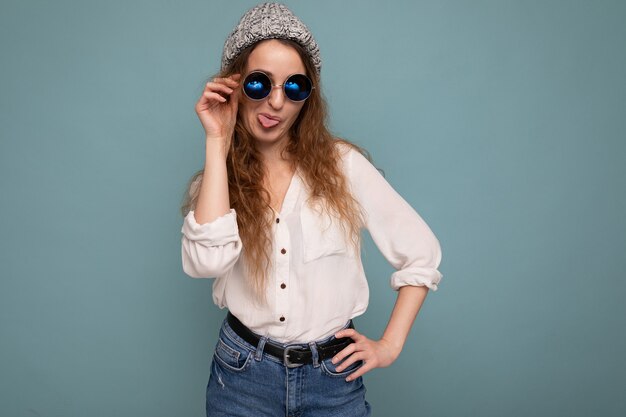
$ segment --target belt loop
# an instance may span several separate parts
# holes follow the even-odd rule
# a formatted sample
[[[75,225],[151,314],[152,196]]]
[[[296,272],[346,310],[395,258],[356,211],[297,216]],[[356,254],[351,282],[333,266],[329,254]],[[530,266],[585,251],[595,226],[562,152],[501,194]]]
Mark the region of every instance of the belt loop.
[[[260,361],[262,360],[262,356],[267,339],[267,337],[266,336],[262,336],[257,346],[255,353],[255,357],[254,357],[256,361]]]
[[[315,341],[312,341],[308,343],[311,350],[312,356],[312,363],[314,368],[316,368],[320,366],[319,361],[319,356],[317,348],[317,345]]]

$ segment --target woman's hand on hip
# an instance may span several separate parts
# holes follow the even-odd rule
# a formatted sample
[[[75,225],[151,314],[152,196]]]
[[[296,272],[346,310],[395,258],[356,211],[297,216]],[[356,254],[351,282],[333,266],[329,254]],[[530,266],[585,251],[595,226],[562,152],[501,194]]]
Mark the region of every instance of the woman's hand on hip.
[[[205,131],[207,138],[221,138],[230,141],[233,133],[237,115],[239,98],[241,89],[239,81],[242,74],[234,74],[225,78],[215,78],[206,84],[202,95],[197,102],[195,106],[195,110]]]
[[[333,364],[339,363],[346,357],[345,361],[335,369],[340,372],[356,361],[363,360],[365,364],[347,377],[345,381],[351,381],[371,370],[380,367],[387,367],[395,361],[401,352],[401,348],[395,346],[387,340],[383,339],[376,341],[368,338],[354,329],[343,329],[335,334],[335,338],[350,337],[355,341],[335,355],[332,360]]]

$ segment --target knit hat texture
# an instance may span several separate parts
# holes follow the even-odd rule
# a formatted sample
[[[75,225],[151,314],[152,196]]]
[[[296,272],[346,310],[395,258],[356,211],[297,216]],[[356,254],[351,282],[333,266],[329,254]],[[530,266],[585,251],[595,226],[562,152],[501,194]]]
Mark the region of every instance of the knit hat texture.
[[[308,54],[319,76],[321,69],[321,59],[318,46],[307,26],[284,5],[280,3],[274,3],[267,2],[258,5],[248,10],[242,17],[225,42],[222,56],[221,69],[223,70],[234,61],[239,54],[247,47],[262,40],[278,38],[283,39],[288,39],[298,42]]]

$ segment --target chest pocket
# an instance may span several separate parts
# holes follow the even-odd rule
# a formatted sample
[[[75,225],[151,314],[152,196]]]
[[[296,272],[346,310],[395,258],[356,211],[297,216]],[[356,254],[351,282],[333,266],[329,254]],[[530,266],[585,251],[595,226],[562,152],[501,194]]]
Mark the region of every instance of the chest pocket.
[[[314,208],[310,207],[308,203],[304,203],[302,207],[300,216],[303,235],[303,262],[307,263],[322,257],[338,254],[345,254],[347,251],[346,242],[339,218],[335,215],[329,215],[323,212],[320,203],[315,203]]]

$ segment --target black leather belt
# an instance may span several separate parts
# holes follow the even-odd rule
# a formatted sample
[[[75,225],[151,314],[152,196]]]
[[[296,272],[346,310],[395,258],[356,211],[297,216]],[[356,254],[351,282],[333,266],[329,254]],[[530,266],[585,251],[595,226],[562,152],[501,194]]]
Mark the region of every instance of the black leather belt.
[[[284,365],[290,368],[312,363],[312,352],[310,347],[292,347],[288,346],[284,348],[268,341],[264,345],[264,352],[270,354],[283,361]],[[317,344],[318,356],[320,361],[331,358],[354,341],[349,337],[345,337],[332,340],[322,344]],[[227,318],[227,322],[237,335],[250,344],[256,347],[260,341],[260,337],[249,329],[228,311]],[[352,320],[350,320],[348,328],[354,328]]]

